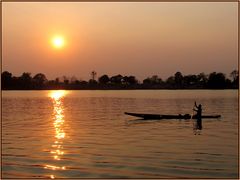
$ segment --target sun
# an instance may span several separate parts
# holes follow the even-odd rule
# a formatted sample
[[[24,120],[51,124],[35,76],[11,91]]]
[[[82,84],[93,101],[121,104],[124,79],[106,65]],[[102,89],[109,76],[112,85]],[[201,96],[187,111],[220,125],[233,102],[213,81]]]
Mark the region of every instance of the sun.
[[[63,47],[65,43],[64,38],[61,36],[56,36],[52,38],[52,43],[55,48],[59,49]]]

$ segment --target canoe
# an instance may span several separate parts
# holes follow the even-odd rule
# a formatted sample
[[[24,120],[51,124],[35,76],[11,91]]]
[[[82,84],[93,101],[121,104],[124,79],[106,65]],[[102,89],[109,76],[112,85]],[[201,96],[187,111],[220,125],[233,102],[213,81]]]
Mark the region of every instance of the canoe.
[[[147,114],[135,113],[125,112],[126,115],[128,115],[141,118],[148,120],[146,119],[189,119],[193,118],[191,119],[196,119],[196,115],[195,114],[192,118],[190,114],[186,114],[182,115],[183,114],[175,115],[169,115],[153,114]],[[204,115],[200,118],[219,118],[222,116],[220,115]]]

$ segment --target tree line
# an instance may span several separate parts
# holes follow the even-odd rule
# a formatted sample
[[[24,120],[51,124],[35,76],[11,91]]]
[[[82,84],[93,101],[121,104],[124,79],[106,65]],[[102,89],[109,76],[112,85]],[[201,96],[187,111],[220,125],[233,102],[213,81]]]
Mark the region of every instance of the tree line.
[[[226,75],[220,72],[213,72],[209,74],[202,73],[195,75],[184,75],[180,72],[177,72],[173,75],[164,80],[156,75],[151,76],[146,78],[141,82],[133,75],[127,76],[123,76],[119,74],[110,77],[105,74],[97,78],[97,74],[94,70],[90,74],[90,79],[87,81],[78,79],[74,76],[70,78],[65,76],[59,77],[53,80],[48,80],[46,76],[42,73],[38,73],[32,77],[30,72],[24,72],[20,77],[13,76],[11,72],[6,71],[2,72],[1,77],[1,86],[3,90],[38,90],[61,89],[77,90],[80,89],[239,89],[239,74],[238,70],[233,70],[230,74],[230,79],[226,77]]]

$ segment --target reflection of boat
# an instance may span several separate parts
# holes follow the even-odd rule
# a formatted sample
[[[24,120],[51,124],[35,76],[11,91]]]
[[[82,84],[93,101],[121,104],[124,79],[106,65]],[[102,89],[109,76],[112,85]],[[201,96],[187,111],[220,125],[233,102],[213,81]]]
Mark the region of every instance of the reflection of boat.
[[[131,113],[125,112],[126,116],[127,115],[138,117],[145,119],[189,119],[193,118],[192,119],[196,119],[196,115],[193,115],[193,117],[189,114],[187,114],[181,115],[183,114],[175,115],[169,115],[153,114],[147,114],[135,113]],[[201,118],[219,118],[222,116],[220,115],[205,115],[201,116]]]

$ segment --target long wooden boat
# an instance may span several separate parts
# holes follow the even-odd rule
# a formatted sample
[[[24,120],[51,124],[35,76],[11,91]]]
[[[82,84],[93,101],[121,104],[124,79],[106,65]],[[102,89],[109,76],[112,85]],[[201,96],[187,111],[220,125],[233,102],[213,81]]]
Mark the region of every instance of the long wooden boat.
[[[190,114],[186,114],[182,115],[183,114],[175,115],[169,115],[153,114],[147,114],[135,113],[125,112],[126,116],[127,115],[133,116],[141,118],[148,120],[146,119],[196,119],[196,115],[193,115],[193,118]],[[220,115],[205,115],[201,116],[201,118],[219,118],[222,116]]]

